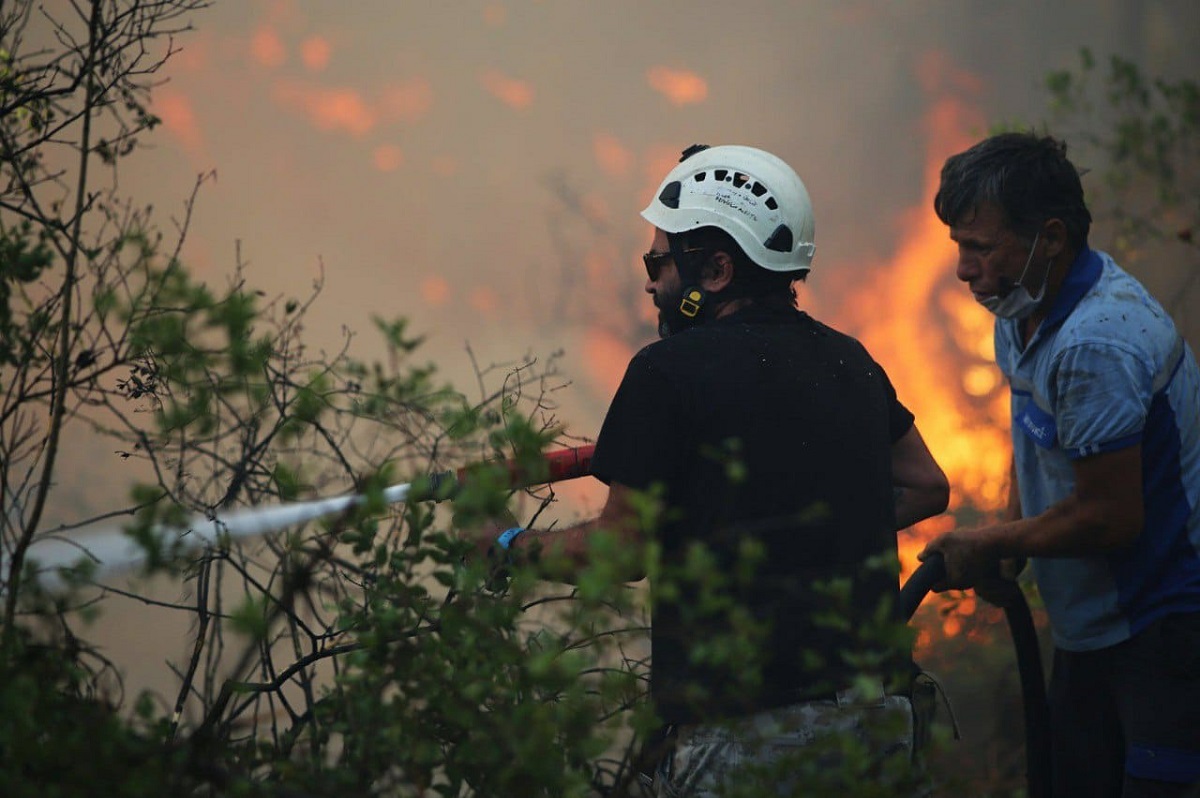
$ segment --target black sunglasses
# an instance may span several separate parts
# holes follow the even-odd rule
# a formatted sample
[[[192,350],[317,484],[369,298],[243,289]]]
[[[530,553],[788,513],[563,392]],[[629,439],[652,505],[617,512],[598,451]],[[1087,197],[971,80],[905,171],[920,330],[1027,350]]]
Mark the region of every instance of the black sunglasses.
[[[660,252],[650,251],[643,254],[642,256],[649,278],[651,282],[657,282],[662,269],[665,265],[672,257],[671,251]],[[703,247],[686,248],[683,254],[690,254],[704,251]]]

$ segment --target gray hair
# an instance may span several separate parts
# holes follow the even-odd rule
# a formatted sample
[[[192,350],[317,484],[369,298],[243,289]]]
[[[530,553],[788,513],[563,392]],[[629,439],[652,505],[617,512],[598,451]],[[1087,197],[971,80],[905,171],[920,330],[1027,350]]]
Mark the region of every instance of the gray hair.
[[[993,204],[1001,210],[1010,229],[1030,241],[1047,220],[1057,218],[1065,224],[1071,245],[1078,250],[1086,245],[1092,217],[1085,204],[1079,172],[1066,156],[1066,143],[1049,136],[1040,136],[1033,133],[1004,133],[987,138],[968,149],[947,159],[942,169],[939,189],[934,199],[934,209],[940,219],[949,226],[963,222],[984,204]]]

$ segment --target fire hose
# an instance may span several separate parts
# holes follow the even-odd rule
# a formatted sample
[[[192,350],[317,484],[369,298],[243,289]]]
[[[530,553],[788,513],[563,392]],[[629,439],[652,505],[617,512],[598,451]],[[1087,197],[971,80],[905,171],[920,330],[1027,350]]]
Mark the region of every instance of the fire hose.
[[[251,538],[346,511],[367,501],[363,495],[343,495],[300,502],[260,505],[231,512],[197,514],[180,528],[167,527],[160,532],[182,534],[189,549],[200,549],[220,542]],[[39,539],[30,549],[30,557],[37,560],[41,570],[40,582],[43,588],[53,591],[64,585],[60,570],[77,564],[83,558],[96,564],[90,580],[96,582],[110,573],[142,565],[146,558],[145,550],[119,527],[111,527],[73,540],[56,536]],[[482,464],[506,471],[508,488],[517,489],[588,476],[594,447],[589,445],[549,452],[533,463],[523,463],[513,460]],[[393,485],[382,490],[382,500],[388,505],[411,501],[440,501],[454,496],[480,466],[467,466],[454,471],[439,472],[420,482]]]
[[[1038,640],[1029,605],[1020,587],[1015,584],[1003,607],[1015,650],[1023,702],[1027,795],[1031,798],[1049,798],[1051,790],[1051,755],[1049,709]],[[940,552],[931,554],[914,572],[901,588],[899,604],[900,616],[906,621],[911,618],[928,592],[947,575],[944,559]]]
[[[1050,791],[1049,713],[1039,647],[1030,609],[1022,591],[1016,586],[1004,610],[1015,648],[1023,698],[1028,792],[1029,798],[1048,798]],[[224,514],[195,515],[186,526],[189,546],[195,548],[214,545],[219,541],[251,538],[345,511],[366,501],[363,495],[347,495],[285,504],[261,505]],[[56,537],[40,539],[30,551],[42,568],[42,586],[52,590],[62,585],[59,569],[71,566],[86,555],[96,563],[93,581],[108,573],[137,566],[145,560],[145,551],[119,529],[108,529],[76,542]],[[507,484],[512,490],[589,476],[594,447],[589,445],[544,453],[542,463],[532,469],[513,461],[494,463],[507,471]],[[383,490],[382,497],[385,504],[450,498],[466,484],[474,467],[436,473],[415,487],[413,483],[396,484]],[[943,558],[938,552],[918,567],[900,590],[899,609],[902,620],[909,621],[929,591],[947,575]]]

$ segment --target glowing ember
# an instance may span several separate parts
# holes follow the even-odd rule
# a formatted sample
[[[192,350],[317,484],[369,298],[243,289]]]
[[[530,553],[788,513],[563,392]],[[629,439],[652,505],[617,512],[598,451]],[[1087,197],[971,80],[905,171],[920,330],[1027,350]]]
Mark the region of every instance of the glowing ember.
[[[323,70],[328,66],[331,55],[331,47],[327,39],[319,36],[313,36],[306,39],[301,45],[301,58],[307,68],[311,71],[318,72]]]
[[[704,78],[688,70],[674,69],[664,66],[657,66],[647,70],[647,81],[652,88],[666,97],[672,104],[680,106],[703,102],[707,98],[708,86]]]
[[[203,154],[204,140],[193,105],[187,96],[179,92],[165,88],[156,92],[154,99],[154,110],[163,121],[165,128],[176,137],[187,152],[194,156]]]
[[[437,307],[445,305],[450,298],[451,290],[450,285],[444,277],[438,276],[431,276],[424,279],[421,284],[421,296],[425,304]]]
[[[250,43],[252,57],[260,64],[267,67],[280,67],[287,59],[285,46],[276,32],[272,28],[262,27],[253,36]]]
[[[357,89],[317,87],[294,82],[282,82],[273,90],[273,99],[283,107],[304,112],[317,129],[325,131],[342,131],[360,138],[376,127],[378,114],[367,99]]]

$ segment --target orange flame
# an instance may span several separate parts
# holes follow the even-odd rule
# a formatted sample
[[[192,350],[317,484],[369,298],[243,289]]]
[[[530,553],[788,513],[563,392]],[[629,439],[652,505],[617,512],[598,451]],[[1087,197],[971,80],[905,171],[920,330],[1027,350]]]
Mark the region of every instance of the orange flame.
[[[889,262],[872,267],[869,287],[850,296],[842,319],[886,369],[903,402],[915,413],[919,430],[949,478],[952,488],[951,511],[968,502],[985,512],[1000,509],[1006,499],[1011,446],[1008,434],[1007,392],[993,360],[992,339],[993,319],[954,277],[956,252],[945,227],[931,209],[943,159],[975,143],[969,131],[982,129],[982,123],[968,106],[952,98],[935,100],[925,120],[928,144],[922,204],[901,215],[906,236]],[[906,574],[916,565],[915,557],[927,540],[954,527],[954,518],[945,516],[923,523],[901,539],[901,561]],[[959,613],[973,613],[974,603],[959,606]],[[946,634],[955,634],[954,624],[947,621]]]

